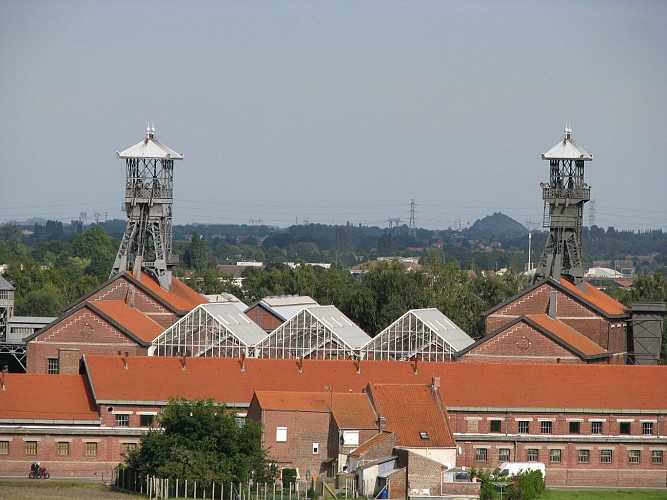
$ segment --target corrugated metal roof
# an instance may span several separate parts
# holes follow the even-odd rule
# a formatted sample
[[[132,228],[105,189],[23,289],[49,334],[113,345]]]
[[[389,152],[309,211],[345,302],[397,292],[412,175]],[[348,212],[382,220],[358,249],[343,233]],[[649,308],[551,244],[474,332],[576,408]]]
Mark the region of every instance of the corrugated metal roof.
[[[350,347],[354,349],[359,348],[368,343],[371,337],[362,330],[334,306],[317,306],[306,308],[318,321],[330,330]]]
[[[459,351],[474,343],[473,339],[439,310],[435,308],[429,308],[425,309],[417,309],[407,312],[413,315],[421,321],[453,348],[457,351]]]
[[[210,303],[199,306],[219,322],[231,333],[246,345],[252,346],[264,339],[267,335],[265,331],[250,319],[232,303],[228,302],[224,303]]]
[[[121,152],[117,152],[117,157],[121,159],[132,158],[147,158],[179,160],[183,159],[183,155],[162,144],[154,138],[154,129],[147,129],[147,137],[133,146]]]
[[[260,302],[261,305],[275,314],[285,320],[289,319],[305,308],[311,306],[320,306],[315,300],[308,296],[291,295],[293,296],[272,296],[263,298]]]
[[[0,290],[5,291],[11,291],[15,290],[14,286],[9,283],[5,278],[0,275]]]
[[[542,159],[578,159],[586,161],[592,160],[592,155],[589,154],[578,145],[576,143],[571,137],[571,130],[568,128],[565,129],[565,138],[548,151],[542,155]]]

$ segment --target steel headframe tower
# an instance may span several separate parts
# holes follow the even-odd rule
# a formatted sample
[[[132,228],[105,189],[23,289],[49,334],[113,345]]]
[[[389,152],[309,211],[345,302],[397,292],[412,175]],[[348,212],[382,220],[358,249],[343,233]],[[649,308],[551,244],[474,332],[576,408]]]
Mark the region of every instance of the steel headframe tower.
[[[173,160],[182,160],[184,156],[157,141],[154,136],[155,129],[149,126],[144,140],[124,151],[116,154],[118,158],[126,160],[126,181],[124,207],[129,220],[117,254],[111,276],[124,271],[131,271],[136,277],[143,271],[155,277],[163,288],[168,289],[171,283],[172,249]]]
[[[558,280],[562,277],[575,284],[583,282],[584,273],[581,255],[584,204],[590,200],[590,188],[584,181],[584,162],[592,160],[592,156],[575,143],[571,136],[571,128],[566,125],[564,139],[541,157],[550,162],[550,175],[549,182],[540,184],[543,192],[544,208],[543,227],[549,227],[549,234],[534,277],[534,283],[546,277],[551,277]]]

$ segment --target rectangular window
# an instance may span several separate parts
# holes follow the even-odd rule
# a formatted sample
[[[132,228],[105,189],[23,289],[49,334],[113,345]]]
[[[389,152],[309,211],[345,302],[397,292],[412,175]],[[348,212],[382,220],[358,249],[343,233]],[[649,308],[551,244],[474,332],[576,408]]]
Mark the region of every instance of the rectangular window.
[[[656,465],[660,465],[663,464],[663,451],[661,450],[653,450],[652,453],[652,464]]]
[[[619,430],[620,434],[624,434],[626,435],[631,434],[631,423],[629,422],[620,422],[620,426]]]
[[[121,443],[121,452],[126,453],[137,450],[137,443]]]
[[[600,421],[595,421],[591,422],[591,434],[602,434],[602,422]]]
[[[572,421],[570,422],[569,423],[569,433],[572,434],[580,434],[580,422],[578,421]]]
[[[527,461],[531,462],[532,461],[538,461],[539,455],[539,449],[535,448],[530,448],[528,449],[527,450]]]
[[[127,427],[129,426],[129,419],[130,415],[128,414],[115,414],[115,418],[116,426],[120,426]]]
[[[343,431],[343,446],[359,446],[359,431]]]
[[[9,453],[9,441],[0,441],[0,455],[8,455]]]
[[[518,424],[518,432],[522,434],[528,434],[529,432],[529,426],[530,422],[528,421],[519,421]]]
[[[640,462],[640,450],[629,450],[629,463],[634,464],[639,464]]]
[[[155,415],[149,415],[144,414],[140,415],[140,426],[143,427],[152,427],[154,421]]]
[[[98,452],[98,443],[96,442],[86,442],[85,445],[85,456],[92,457],[97,456]]]
[[[501,431],[501,420],[491,420],[490,423],[490,432],[495,433],[500,433]]]
[[[26,441],[25,444],[25,454],[28,455],[37,455],[37,441]]]
[[[59,359],[57,358],[48,358],[47,363],[47,373],[50,374],[59,374]]]
[[[578,462],[584,464],[585,464],[589,463],[590,455],[590,450],[578,450]]]
[[[277,427],[276,430],[276,441],[279,442],[286,442],[287,440],[287,427]]]
[[[486,462],[487,460],[487,449],[485,448],[478,448],[476,449],[475,450],[475,455],[476,461],[481,462]]]
[[[541,424],[541,433],[544,434],[551,434],[552,432],[552,422],[550,421],[542,421]]]
[[[57,445],[57,452],[58,456],[67,456],[69,455],[70,447],[70,443],[68,442],[58,442]]]
[[[612,462],[612,450],[601,450],[600,453],[600,462],[603,464],[611,464]]]
[[[645,435],[652,435],[653,433],[653,422],[643,422],[642,425],[642,434]]]
[[[500,448],[498,451],[498,458],[499,462],[509,462],[510,460],[510,448]]]
[[[553,463],[560,463],[561,461],[561,450],[559,449],[551,449],[550,452],[550,462]]]

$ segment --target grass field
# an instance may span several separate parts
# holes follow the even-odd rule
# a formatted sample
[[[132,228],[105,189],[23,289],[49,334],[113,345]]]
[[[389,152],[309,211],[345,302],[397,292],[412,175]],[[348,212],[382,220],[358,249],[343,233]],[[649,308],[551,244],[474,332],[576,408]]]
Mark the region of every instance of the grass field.
[[[641,490],[599,491],[583,491],[561,490],[547,490],[542,498],[545,500],[567,500],[571,499],[576,500],[662,500],[667,499],[667,490],[651,490],[653,491]]]
[[[112,490],[109,486],[99,483],[44,480],[31,480],[29,481],[0,481],[0,499],[17,500],[127,500],[142,498],[135,495],[126,494],[122,492]]]
[[[23,500],[129,500],[146,498],[113,490],[101,483],[74,482],[47,480],[33,480],[31,481],[0,481],[0,499]],[[542,500],[667,500],[667,490],[591,491],[555,490],[546,490]]]

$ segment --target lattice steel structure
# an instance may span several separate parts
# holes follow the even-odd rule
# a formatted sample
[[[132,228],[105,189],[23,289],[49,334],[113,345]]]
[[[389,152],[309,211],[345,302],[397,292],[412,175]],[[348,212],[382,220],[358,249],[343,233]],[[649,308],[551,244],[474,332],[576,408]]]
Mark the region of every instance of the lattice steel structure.
[[[180,356],[236,358],[247,357],[252,357],[253,346],[266,337],[266,333],[233,305],[229,303],[211,303],[201,305],[197,307],[166,330],[152,342],[148,354],[154,356]]]
[[[13,317],[15,288],[4,277],[0,276],[0,342],[5,342],[7,334],[7,325],[9,318]]]
[[[129,270],[135,274],[144,271],[154,276],[163,288],[168,289],[171,283],[172,249],[173,160],[182,160],[183,156],[157,141],[154,135],[155,128],[148,127],[146,138],[134,146],[117,154],[118,158],[126,160],[126,181],[124,207],[129,220],[111,272],[111,276]]]
[[[474,343],[473,339],[437,309],[410,310],[381,332],[360,350],[362,359],[405,361],[415,360],[439,362],[444,361],[452,361],[457,352]]]
[[[581,256],[581,248],[583,224],[583,205],[590,200],[590,188],[584,181],[584,162],[592,160],[592,156],[577,145],[571,137],[571,129],[566,126],[564,139],[541,157],[550,162],[550,175],[549,182],[540,184],[543,192],[544,208],[543,227],[549,227],[549,234],[534,277],[534,283],[548,276],[558,280],[562,277],[575,284],[579,283],[583,280],[584,272]]]
[[[297,313],[271,333],[255,347],[255,356],[263,358],[286,359],[358,359],[360,348],[369,341],[370,337],[333,306],[316,306],[306,308]]]

